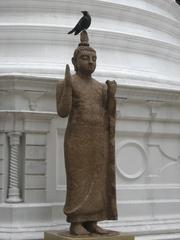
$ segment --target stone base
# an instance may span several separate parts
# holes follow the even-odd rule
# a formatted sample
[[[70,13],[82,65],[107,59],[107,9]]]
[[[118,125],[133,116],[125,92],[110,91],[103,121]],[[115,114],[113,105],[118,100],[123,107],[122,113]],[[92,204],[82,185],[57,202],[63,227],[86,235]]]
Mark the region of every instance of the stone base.
[[[80,236],[73,235],[67,232],[63,231],[54,231],[50,232],[45,232],[44,236],[44,240],[77,240],[81,239],[86,240],[134,240],[135,238],[134,236],[130,235],[122,234],[118,232],[113,232],[108,234],[102,235],[96,234],[92,234]]]

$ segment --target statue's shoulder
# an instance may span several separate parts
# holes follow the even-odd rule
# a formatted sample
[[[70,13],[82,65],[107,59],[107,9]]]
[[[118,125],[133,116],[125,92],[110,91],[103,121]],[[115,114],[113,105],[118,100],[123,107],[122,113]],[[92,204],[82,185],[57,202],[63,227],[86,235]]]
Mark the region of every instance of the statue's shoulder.
[[[105,84],[100,82],[93,78],[93,81],[94,85],[95,85],[100,88],[104,88],[104,86]]]
[[[107,89],[107,85],[104,83],[98,81],[94,79],[93,78],[94,83],[97,87],[98,88],[103,90],[101,91],[106,91]]]

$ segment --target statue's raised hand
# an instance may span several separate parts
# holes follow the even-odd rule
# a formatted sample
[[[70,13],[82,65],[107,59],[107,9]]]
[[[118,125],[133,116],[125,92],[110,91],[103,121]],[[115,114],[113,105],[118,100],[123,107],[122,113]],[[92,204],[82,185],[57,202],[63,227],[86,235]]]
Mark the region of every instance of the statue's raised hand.
[[[65,77],[64,81],[65,83],[65,87],[71,87],[72,85],[72,79],[70,71],[70,68],[68,64],[67,63],[65,73]]]
[[[72,86],[71,81],[72,77],[71,77],[69,65],[66,65],[65,76],[64,81],[59,81],[57,85],[56,91],[57,107],[57,111],[59,116],[63,117],[63,118],[68,116],[71,110],[72,100]]]

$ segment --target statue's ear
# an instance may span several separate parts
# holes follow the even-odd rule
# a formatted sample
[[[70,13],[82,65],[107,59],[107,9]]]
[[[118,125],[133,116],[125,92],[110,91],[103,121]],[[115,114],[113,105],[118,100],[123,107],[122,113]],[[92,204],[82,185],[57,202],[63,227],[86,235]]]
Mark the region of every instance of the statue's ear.
[[[73,56],[71,60],[72,60],[72,62],[73,66],[74,64],[74,70],[77,71],[76,61],[75,60]]]
[[[73,56],[72,58],[71,61],[72,59],[72,63],[75,67],[75,60]]]

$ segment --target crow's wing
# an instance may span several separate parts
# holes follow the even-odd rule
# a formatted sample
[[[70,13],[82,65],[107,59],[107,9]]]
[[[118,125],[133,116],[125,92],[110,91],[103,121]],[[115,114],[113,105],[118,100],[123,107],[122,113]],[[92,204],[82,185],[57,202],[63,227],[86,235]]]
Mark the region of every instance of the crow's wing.
[[[85,16],[83,16],[80,20],[77,25],[78,25],[77,29],[75,31],[75,35],[76,35],[81,32],[81,31],[86,29],[90,26],[91,20],[89,17]]]
[[[84,17],[82,17],[73,29],[69,32],[67,33],[70,34],[72,33],[80,30],[81,32],[80,28],[81,30],[81,25],[84,21],[83,20]]]

